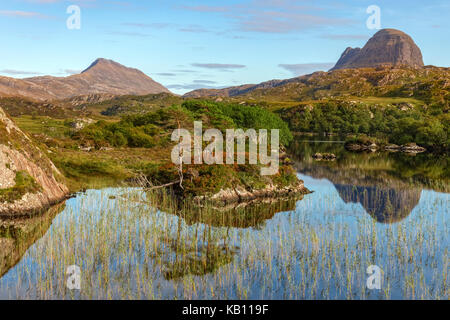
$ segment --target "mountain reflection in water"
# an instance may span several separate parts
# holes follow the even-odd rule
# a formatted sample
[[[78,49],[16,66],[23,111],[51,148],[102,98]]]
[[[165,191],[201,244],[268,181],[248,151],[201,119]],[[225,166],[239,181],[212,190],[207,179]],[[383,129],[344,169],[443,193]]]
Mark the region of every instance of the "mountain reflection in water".
[[[445,192],[449,192],[449,182],[448,159],[445,155],[441,157],[427,154],[420,155],[392,154],[387,152],[363,153],[354,153],[345,151],[343,143],[333,141],[297,141],[292,148],[298,171],[303,174],[318,179],[326,179],[334,185],[342,200],[346,203],[360,203],[367,213],[380,223],[395,223],[407,218],[420,201],[422,189],[431,189]],[[311,156],[317,152],[334,152],[337,156],[337,161],[315,161]],[[408,177],[402,177],[403,173]]]
[[[369,214],[380,223],[392,223],[401,221],[408,216],[420,201],[421,190],[417,189],[406,190],[402,190],[391,188],[382,188],[366,186],[357,186],[334,184],[341,198],[347,203],[351,202],[356,203],[360,203]]]

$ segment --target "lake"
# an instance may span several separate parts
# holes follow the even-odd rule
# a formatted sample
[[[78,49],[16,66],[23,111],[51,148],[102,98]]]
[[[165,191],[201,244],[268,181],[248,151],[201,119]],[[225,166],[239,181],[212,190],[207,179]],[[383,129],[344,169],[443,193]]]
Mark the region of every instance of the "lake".
[[[344,150],[343,144],[337,141],[314,142],[300,137],[291,147],[291,157],[305,186],[314,192],[297,199],[279,199],[224,209],[208,208],[185,210],[173,204],[170,198],[156,196],[138,188],[113,188],[87,191],[51,209],[43,215],[29,219],[0,220],[0,299],[294,299],[449,299],[449,213],[450,197],[448,157],[423,154],[413,156],[399,153],[351,153]],[[66,269],[73,264],[81,269],[81,290],[68,290]],[[378,266],[381,271],[381,289],[368,289],[368,266]],[[314,161],[311,156],[316,152],[334,152],[337,156],[336,161]]]

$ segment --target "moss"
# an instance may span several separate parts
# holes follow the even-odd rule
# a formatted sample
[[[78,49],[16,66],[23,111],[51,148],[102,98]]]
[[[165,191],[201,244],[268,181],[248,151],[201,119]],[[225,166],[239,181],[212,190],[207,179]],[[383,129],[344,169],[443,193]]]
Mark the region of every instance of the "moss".
[[[13,187],[5,189],[0,189],[0,202],[7,202],[11,203],[22,198],[25,194],[30,193],[36,193],[41,190],[41,186],[36,182],[34,178],[29,175],[26,171],[17,171],[15,179],[15,184]]]

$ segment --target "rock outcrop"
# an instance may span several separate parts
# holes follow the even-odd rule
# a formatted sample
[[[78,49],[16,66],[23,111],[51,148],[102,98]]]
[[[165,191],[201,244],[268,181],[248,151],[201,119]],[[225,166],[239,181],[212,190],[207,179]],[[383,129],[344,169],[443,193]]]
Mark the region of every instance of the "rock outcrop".
[[[5,113],[0,107],[0,216],[6,216],[29,215],[40,211],[66,198],[69,192],[68,188],[64,185],[62,176],[51,161],[33,142],[27,135],[23,133]]]
[[[421,51],[410,36],[401,31],[393,29],[384,29],[377,32],[367,43],[362,49],[358,48],[347,48],[343,53],[335,66],[330,70],[375,67],[383,65],[398,66],[423,67],[424,65]]]

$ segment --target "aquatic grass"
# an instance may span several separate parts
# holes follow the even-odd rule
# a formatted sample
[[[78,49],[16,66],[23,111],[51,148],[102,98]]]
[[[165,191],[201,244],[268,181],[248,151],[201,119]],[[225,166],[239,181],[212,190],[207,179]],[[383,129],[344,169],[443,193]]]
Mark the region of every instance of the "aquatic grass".
[[[55,218],[47,234],[28,249],[21,262],[0,279],[0,298],[41,299],[448,299],[448,222],[445,214],[439,213],[449,197],[431,199],[417,209],[407,222],[392,224],[377,224],[370,215],[358,213],[350,216],[339,213],[340,200],[330,196],[321,200],[320,206],[327,209],[325,215],[313,214],[318,207],[313,194],[298,202],[295,211],[280,212],[273,217],[252,226],[215,226],[186,220],[191,204],[180,205],[168,194],[156,194],[137,189],[107,189],[100,191],[90,191],[68,201],[65,210]],[[373,263],[382,267],[384,275],[382,290],[367,290],[366,285],[366,268]],[[82,269],[82,291],[70,291],[65,286],[67,266],[77,264]],[[206,206],[199,215],[204,222],[214,212]],[[262,213],[261,207],[248,215]],[[160,207],[171,208],[160,211]]]

